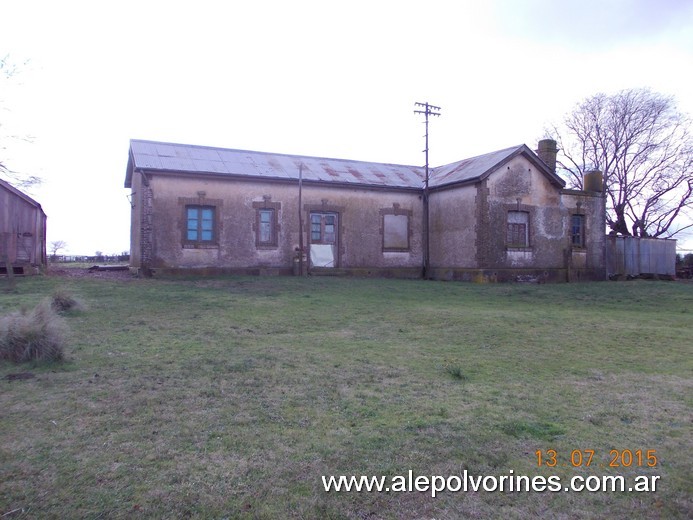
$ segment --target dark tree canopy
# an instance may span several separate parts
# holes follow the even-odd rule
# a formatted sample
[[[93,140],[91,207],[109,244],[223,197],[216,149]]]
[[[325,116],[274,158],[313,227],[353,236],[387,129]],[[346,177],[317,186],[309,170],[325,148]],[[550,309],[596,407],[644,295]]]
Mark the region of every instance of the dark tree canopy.
[[[597,94],[581,102],[565,118],[561,126],[554,126],[552,130],[560,148],[559,167],[572,187],[581,188],[585,171],[598,170],[603,171],[605,192],[607,197],[607,225],[611,233],[636,236],[669,237],[693,225],[690,220],[693,203],[693,182],[692,165],[693,143],[690,118],[678,111],[673,98],[645,89],[630,89],[611,95]]]

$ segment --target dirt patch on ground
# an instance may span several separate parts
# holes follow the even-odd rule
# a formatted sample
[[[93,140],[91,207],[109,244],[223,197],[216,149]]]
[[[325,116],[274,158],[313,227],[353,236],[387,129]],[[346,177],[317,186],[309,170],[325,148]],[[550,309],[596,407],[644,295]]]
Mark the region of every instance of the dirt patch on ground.
[[[14,373],[8,374],[7,373],[6,378],[8,381],[12,381],[30,379],[34,378],[36,376],[32,373],[28,372],[24,372],[22,373]]]
[[[75,278],[95,279],[116,280],[136,280],[139,278],[135,275],[131,274],[129,270],[119,270],[115,271],[103,270],[89,270],[89,268],[70,268],[50,267],[45,274],[48,276]]]

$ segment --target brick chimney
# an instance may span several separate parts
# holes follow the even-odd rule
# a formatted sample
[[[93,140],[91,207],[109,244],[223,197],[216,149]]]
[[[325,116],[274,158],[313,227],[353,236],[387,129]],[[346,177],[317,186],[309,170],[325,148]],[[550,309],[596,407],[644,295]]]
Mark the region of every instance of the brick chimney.
[[[556,170],[557,154],[558,150],[556,141],[552,139],[543,139],[538,142],[538,148],[536,152],[539,157],[549,168],[554,174]]]

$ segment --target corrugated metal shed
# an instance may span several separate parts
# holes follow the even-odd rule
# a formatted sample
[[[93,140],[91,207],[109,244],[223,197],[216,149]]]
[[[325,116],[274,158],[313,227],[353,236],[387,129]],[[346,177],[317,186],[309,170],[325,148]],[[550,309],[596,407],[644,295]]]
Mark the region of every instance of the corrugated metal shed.
[[[298,180],[299,166],[303,164],[303,180],[308,181],[335,183],[366,186],[422,189],[426,172],[423,167],[328,158],[324,158],[198,146],[140,140],[132,140],[130,146],[130,158],[124,187],[131,187],[131,178],[133,170],[210,174],[286,180]],[[530,158],[538,160],[531,150],[523,144],[430,169],[429,186],[433,188],[474,181],[486,175],[506,161],[523,152]],[[552,181],[559,183],[564,182],[545,168],[545,173],[552,176]]]
[[[663,275],[674,276],[676,272],[675,268],[676,256],[676,240],[618,236],[607,236],[607,246],[606,250],[607,270],[609,275],[621,275],[638,276],[642,274]]]

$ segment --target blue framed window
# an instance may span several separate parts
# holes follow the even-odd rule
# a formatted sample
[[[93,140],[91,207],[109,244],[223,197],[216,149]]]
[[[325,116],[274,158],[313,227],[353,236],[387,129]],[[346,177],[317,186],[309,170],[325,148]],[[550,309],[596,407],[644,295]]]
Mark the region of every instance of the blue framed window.
[[[215,242],[216,237],[215,222],[215,207],[211,206],[186,206],[186,220],[187,224],[186,231],[186,241],[190,243],[210,244]]]

